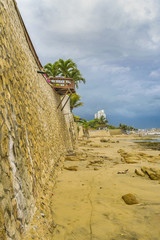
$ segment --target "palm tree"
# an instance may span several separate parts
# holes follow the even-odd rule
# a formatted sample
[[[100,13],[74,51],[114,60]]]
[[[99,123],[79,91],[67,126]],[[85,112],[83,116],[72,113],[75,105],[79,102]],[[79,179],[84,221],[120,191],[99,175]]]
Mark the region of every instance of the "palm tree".
[[[70,102],[70,107],[72,112],[73,108],[77,108],[78,107],[83,106],[83,102],[80,102],[80,100],[81,96],[75,93],[71,95]]]
[[[78,69],[74,69],[70,71],[68,76],[73,79],[77,88],[78,88],[78,83],[81,82],[85,83],[86,82],[85,78],[82,77],[82,75]]]
[[[60,71],[60,75],[66,78],[69,78],[70,76],[70,72],[74,70],[75,69],[77,69],[77,65],[70,59],[69,59],[65,61],[63,59],[59,59],[58,62],[58,66]]]
[[[108,122],[108,121],[103,115],[99,118],[99,123],[103,125],[104,124],[105,126]]]
[[[78,83],[81,82],[86,83],[85,78],[83,78],[81,73],[80,72],[77,68],[77,65],[73,62],[72,58],[65,61],[66,60],[60,59],[59,60],[52,64],[50,63],[46,64],[44,67],[45,72],[51,77],[55,77],[59,76],[67,78],[72,78],[74,81],[77,88],[78,88]]]
[[[57,60],[54,64],[49,63],[44,66],[44,68],[45,72],[49,75],[47,76],[53,77],[57,77],[58,76],[60,72],[59,69],[59,64]]]

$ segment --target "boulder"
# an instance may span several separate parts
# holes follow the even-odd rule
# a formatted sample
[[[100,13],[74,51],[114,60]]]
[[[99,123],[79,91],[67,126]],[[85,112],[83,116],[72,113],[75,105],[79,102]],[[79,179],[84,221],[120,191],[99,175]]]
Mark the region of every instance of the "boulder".
[[[160,169],[155,168],[151,168],[143,166],[141,169],[144,174],[148,175],[151,180],[160,180]]]
[[[122,196],[122,198],[126,204],[130,205],[137,204],[139,203],[135,195],[130,193],[127,194]]]
[[[135,169],[135,173],[139,176],[145,177],[144,176],[146,175],[139,169]]]

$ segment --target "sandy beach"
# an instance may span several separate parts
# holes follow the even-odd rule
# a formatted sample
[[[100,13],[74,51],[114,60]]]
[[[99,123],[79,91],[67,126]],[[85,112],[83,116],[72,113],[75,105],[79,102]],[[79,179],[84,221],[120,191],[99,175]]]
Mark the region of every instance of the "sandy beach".
[[[110,137],[104,136],[96,136],[96,134],[87,139],[79,139],[77,146],[74,152],[70,152],[65,158],[63,169],[59,174],[56,183],[53,188],[52,180],[46,187],[46,191],[36,215],[33,220],[30,231],[23,239],[39,239],[70,240],[160,240],[160,152],[152,149],[146,149],[138,144],[129,140],[137,138],[133,136],[114,136]]]

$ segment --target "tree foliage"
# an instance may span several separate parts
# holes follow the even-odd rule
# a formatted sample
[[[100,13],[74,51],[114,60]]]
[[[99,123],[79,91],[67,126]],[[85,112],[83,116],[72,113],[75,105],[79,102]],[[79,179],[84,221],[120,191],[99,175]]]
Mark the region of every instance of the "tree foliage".
[[[88,125],[92,128],[96,128],[101,126],[106,127],[107,127],[108,123],[107,125],[108,121],[104,116],[101,116],[99,119],[97,118],[88,122]]]
[[[59,73],[58,61],[53,64],[49,63],[48,64],[44,66],[44,69],[48,76],[53,77],[54,77],[58,76],[60,72]]]
[[[75,63],[72,59],[67,59],[66,61],[62,59],[59,59],[59,60],[53,63],[54,64],[49,63],[44,66],[44,69],[47,74],[51,77],[60,77],[69,78],[73,78],[74,81],[77,88],[78,88],[78,84],[81,82],[85,83],[86,82],[85,78],[83,78],[81,73],[80,72],[80,71]]]
[[[72,112],[73,108],[77,108],[78,107],[83,106],[83,102],[80,102],[81,96],[75,93],[71,95],[70,102],[70,107]]]
[[[102,115],[99,119],[97,118],[93,120],[88,121],[85,119],[83,119],[76,117],[78,123],[83,126],[86,126],[92,129],[97,129],[99,127],[107,127],[109,129],[120,129],[125,132],[128,131],[136,131],[137,129],[131,126],[126,126],[128,125],[122,124],[120,122],[119,127],[118,127],[111,125],[108,124],[108,120],[103,116]]]
[[[119,127],[119,128],[123,130],[124,131],[132,131],[137,130],[137,129],[131,126],[126,126],[128,125],[122,124],[120,122]]]

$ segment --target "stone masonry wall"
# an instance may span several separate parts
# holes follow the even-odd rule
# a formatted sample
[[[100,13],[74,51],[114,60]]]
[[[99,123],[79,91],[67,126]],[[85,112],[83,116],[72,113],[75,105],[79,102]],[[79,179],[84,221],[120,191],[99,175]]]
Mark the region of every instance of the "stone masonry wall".
[[[0,239],[21,239],[21,234],[26,228],[30,222],[35,212],[37,198],[41,196],[52,171],[52,176],[56,176],[55,168],[62,159],[65,152],[72,149],[72,143],[68,129],[65,120],[64,116],[61,111],[56,109],[61,98],[51,88],[40,74],[37,74],[38,66],[26,40],[24,31],[15,8],[15,4],[13,0],[0,0]]]

